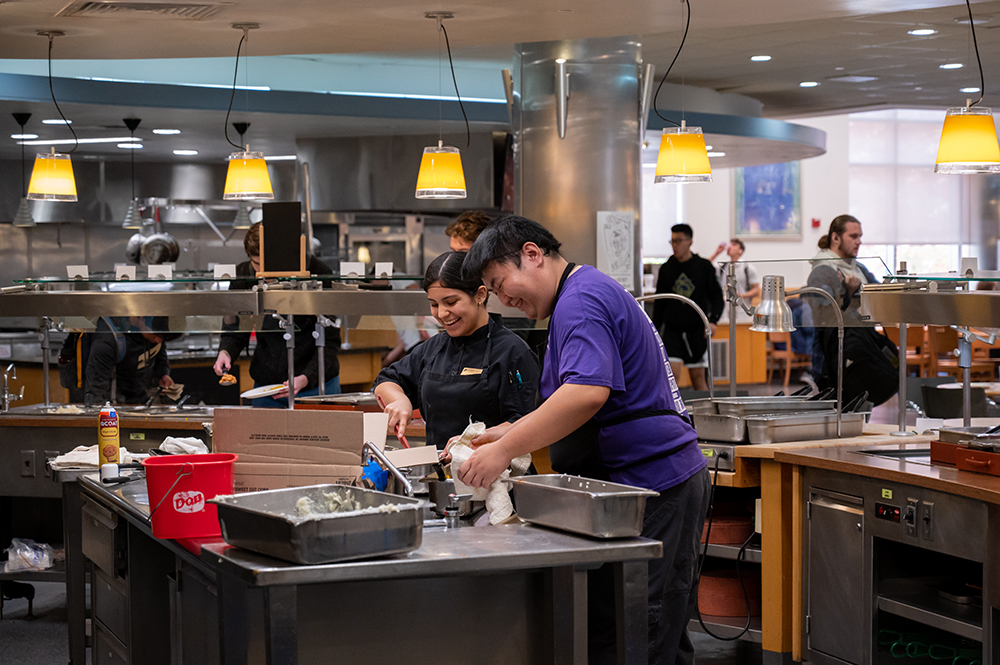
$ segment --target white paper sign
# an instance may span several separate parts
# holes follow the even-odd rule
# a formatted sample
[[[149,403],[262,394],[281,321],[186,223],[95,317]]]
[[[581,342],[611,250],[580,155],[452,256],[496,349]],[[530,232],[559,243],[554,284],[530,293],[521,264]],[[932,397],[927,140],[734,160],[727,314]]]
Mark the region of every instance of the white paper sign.
[[[236,264],[215,264],[213,270],[214,280],[224,280],[235,279],[236,275]]]
[[[630,211],[621,212],[611,211],[598,211],[597,216],[597,268],[617,281],[627,290],[631,291],[635,289],[634,276],[634,213]]]
[[[172,271],[173,269],[171,265],[150,265],[148,268],[148,278],[152,280],[157,279],[168,280],[172,279]]]
[[[361,262],[341,262],[340,267],[340,275],[343,277],[348,277],[352,276],[363,277],[365,274],[365,263]]]
[[[392,277],[393,273],[393,262],[375,262],[375,277]]]
[[[68,279],[82,279],[84,280],[89,279],[89,269],[87,265],[67,265],[67,275]]]
[[[116,265],[116,280],[130,280],[134,281],[136,276],[136,270],[135,266]]]

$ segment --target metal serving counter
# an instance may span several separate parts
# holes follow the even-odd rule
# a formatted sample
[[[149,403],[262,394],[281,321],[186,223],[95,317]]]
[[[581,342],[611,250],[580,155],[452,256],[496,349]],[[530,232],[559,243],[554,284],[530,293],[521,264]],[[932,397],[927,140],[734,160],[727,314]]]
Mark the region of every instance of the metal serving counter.
[[[168,550],[177,556],[176,565],[143,593],[158,594],[167,589],[171,608],[178,608],[162,628],[143,621],[143,640],[152,631],[171,629],[168,641],[152,636],[152,641],[172,645],[156,662],[170,662],[172,649],[177,662],[280,663],[375,662],[404,661],[417,664],[470,663],[489,653],[493,662],[542,663],[585,663],[587,659],[587,570],[609,562],[616,568],[618,625],[618,663],[646,663],[647,560],[662,555],[660,543],[639,538],[600,541],[524,524],[453,529],[425,526],[421,548],[407,554],[363,561],[313,566],[295,565],[227,546],[223,542],[154,540],[151,535],[144,480],[109,489],[91,475],[78,480],[85,498],[128,522],[127,548]],[[121,642],[118,651],[129,655],[132,645]],[[126,552],[132,568],[142,563]],[[82,626],[71,624],[71,641]],[[99,607],[96,625],[104,631]],[[219,626],[216,633],[205,626]]]

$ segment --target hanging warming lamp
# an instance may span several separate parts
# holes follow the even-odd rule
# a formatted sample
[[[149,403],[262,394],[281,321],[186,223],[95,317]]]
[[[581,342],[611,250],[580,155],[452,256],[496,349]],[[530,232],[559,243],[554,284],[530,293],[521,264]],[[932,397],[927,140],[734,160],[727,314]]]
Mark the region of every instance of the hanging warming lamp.
[[[233,224],[233,229],[242,230],[247,230],[253,225],[249,214],[250,210],[248,204],[241,202],[238,205],[237,212]]]
[[[236,71],[234,71],[234,81],[229,108],[227,112],[225,129],[227,141],[239,150],[230,155],[223,200],[272,200],[274,196],[265,160],[261,152],[250,151],[249,145],[237,145],[228,138],[229,117],[236,88],[236,79],[238,71],[239,58],[244,42],[248,40],[249,30],[259,28],[259,24],[251,23],[232,24],[233,28],[242,30],[244,34],[239,43],[236,60]]]
[[[24,147],[25,133],[24,129],[27,122],[31,118],[31,113],[12,113],[13,117],[20,127],[21,162],[22,196],[13,223],[14,227],[28,228],[35,227],[36,223],[31,215],[30,206],[26,197],[27,191],[27,187],[24,164],[25,160]]]
[[[948,108],[943,126],[935,167],[935,173],[954,174],[967,174],[996,173],[1000,172],[1000,152],[991,108],[984,107],[972,108],[982,102],[985,91],[984,79],[981,59],[978,47],[970,1],[966,0],[970,28],[980,75],[979,99],[975,102],[968,98],[965,108]]]
[[[460,152],[457,148],[444,145],[440,137],[437,145],[424,148],[418,174],[415,195],[416,199],[463,199],[467,197],[467,192]],[[468,121],[457,85],[447,32],[443,24],[444,19],[453,18],[454,14],[450,12],[427,12],[424,17],[437,20],[439,34],[443,34],[448,51],[448,55],[457,97],[466,122],[467,134],[467,149],[471,140]],[[442,66],[439,47],[439,73]],[[439,89],[439,107],[442,102]]]
[[[663,130],[657,161],[654,183],[663,183],[712,182],[711,168],[701,127],[687,127],[683,119],[679,127],[667,128]]]
[[[27,192],[26,198],[30,200],[40,200],[74,202],[78,200],[70,154],[76,150],[78,143],[67,153],[56,153],[54,146],[51,153],[38,153],[35,162]],[[37,35],[48,37],[48,80],[52,100],[64,123],[69,128],[75,140],[77,137],[75,131],[62,113],[55,98],[52,83],[52,71],[51,67],[53,39],[66,33],[60,31],[38,31]]]
[[[130,151],[131,155],[131,201],[123,223],[121,228],[128,229],[142,229],[145,220],[142,219],[138,201],[135,195],[135,148]],[[132,118],[127,118],[122,120],[130,132],[132,142],[134,142],[134,133],[142,119]]]

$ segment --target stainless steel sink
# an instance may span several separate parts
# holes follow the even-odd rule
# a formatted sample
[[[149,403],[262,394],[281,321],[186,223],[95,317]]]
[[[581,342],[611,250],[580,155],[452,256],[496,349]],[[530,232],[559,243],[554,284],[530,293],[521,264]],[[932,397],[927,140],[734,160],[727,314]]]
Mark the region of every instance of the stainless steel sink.
[[[858,451],[863,454],[896,460],[931,465],[930,452],[930,447],[925,448],[890,449],[876,448],[872,448],[862,449]]]

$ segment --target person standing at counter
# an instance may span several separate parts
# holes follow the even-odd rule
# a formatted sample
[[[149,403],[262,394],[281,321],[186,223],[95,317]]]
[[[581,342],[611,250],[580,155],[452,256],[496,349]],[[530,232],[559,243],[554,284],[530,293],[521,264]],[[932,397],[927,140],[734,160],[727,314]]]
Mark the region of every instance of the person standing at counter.
[[[480,279],[468,280],[461,275],[465,252],[447,252],[434,259],[425,272],[423,283],[433,316],[442,326],[446,334],[437,334],[414,348],[410,354],[380,372],[375,382],[374,392],[384,401],[390,429],[401,423],[403,431],[412,417],[414,405],[418,405],[425,421],[427,443],[443,450],[450,438],[460,435],[471,421],[485,423],[488,427],[513,423],[534,409],[539,373],[537,361],[526,343],[503,326],[501,316],[486,311],[488,292]]]
[[[256,387],[280,383],[286,386],[286,390],[267,397],[252,400],[252,406],[274,408],[287,407],[288,364],[286,343],[278,320],[266,315],[256,334],[256,347],[253,353],[249,371]],[[294,364],[295,370],[293,396],[319,395],[318,378],[318,354],[313,334],[316,323],[316,316],[295,315]],[[232,368],[234,359],[249,346],[250,331],[240,330],[238,317],[226,316],[224,320],[218,356],[213,368],[217,375],[222,376]],[[237,279],[232,282],[230,288],[249,289],[254,285],[260,266],[260,234],[262,223],[257,221],[248,230],[244,239],[244,248],[249,260],[236,266]],[[325,352],[325,394],[336,394],[340,392],[338,351],[340,346],[339,328],[327,332]],[[307,263],[307,271],[313,275],[331,275],[334,271],[310,254]]]
[[[451,251],[467,251],[490,222],[491,218],[487,213],[476,210],[462,212],[455,221],[446,227],[445,232],[450,238],[449,244]]]
[[[549,339],[542,370],[540,394],[545,401],[533,412],[516,422],[494,427],[473,441],[476,450],[458,472],[459,480],[476,487],[489,487],[513,458],[548,446],[554,470],[646,488],[661,493],[647,500],[641,536],[662,541],[665,556],[649,563],[649,663],[693,663],[693,647],[686,630],[691,606],[697,595],[697,566],[699,543],[708,506],[710,485],[706,462],[697,444],[697,435],[683,405],[663,346],[654,325],[637,301],[615,281],[592,267],[572,264],[559,254],[560,244],[540,223],[510,215],[494,222],[476,241],[465,260],[465,275],[481,279],[503,304],[518,308],[531,318],[549,318]],[[588,573],[590,663],[616,662],[613,571],[606,566]]]
[[[180,335],[165,332],[170,328],[166,317],[101,317],[91,338],[90,348],[85,371],[85,405],[102,405],[113,399],[120,403],[139,404],[148,401],[147,388],[153,386],[165,389],[173,386],[164,342]],[[116,385],[116,395],[112,395],[112,382]]]

